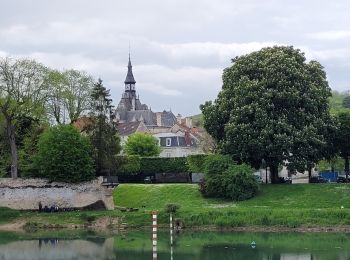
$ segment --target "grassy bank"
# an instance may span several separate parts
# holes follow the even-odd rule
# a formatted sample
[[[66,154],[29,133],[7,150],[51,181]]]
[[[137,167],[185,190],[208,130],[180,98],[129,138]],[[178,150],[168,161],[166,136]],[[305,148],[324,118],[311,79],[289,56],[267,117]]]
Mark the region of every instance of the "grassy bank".
[[[323,184],[275,185],[262,185],[259,194],[253,199],[237,203],[218,199],[204,199],[199,192],[196,185],[181,184],[169,185],[125,185],[120,186],[114,194],[115,202],[118,206],[139,208],[139,212],[132,212],[124,214],[127,222],[137,226],[148,225],[149,217],[146,213],[154,209],[159,210],[159,222],[165,224],[168,220],[165,211],[166,204],[171,203],[177,204],[181,207],[175,215],[188,226],[214,225],[224,227],[251,226],[284,226],[288,227],[350,225],[350,185],[336,184]]]
[[[116,207],[129,208],[136,208],[138,211],[126,212],[120,210],[53,213],[40,213],[22,212],[0,208],[0,225],[16,221],[23,221],[30,227],[61,227],[69,225],[75,225],[82,226],[97,223],[102,219],[118,219],[134,227],[150,226],[150,211],[159,210],[159,224],[168,225],[168,215],[165,211],[166,205],[171,203],[181,206],[176,213],[176,218],[180,219],[188,227],[194,227],[213,226],[225,228],[234,227],[267,227],[280,226],[293,228],[300,227],[350,226],[350,185],[344,184],[307,184],[285,185],[262,185],[258,195],[253,199],[237,203],[230,201],[203,198],[198,190],[197,185],[187,184],[160,184],[156,185],[130,184],[122,184],[114,191],[114,199]]]

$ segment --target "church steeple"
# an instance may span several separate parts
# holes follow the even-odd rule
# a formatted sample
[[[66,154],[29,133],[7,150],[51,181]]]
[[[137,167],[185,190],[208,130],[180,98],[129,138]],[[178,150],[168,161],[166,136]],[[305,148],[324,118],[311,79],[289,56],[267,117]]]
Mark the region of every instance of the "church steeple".
[[[133,84],[135,88],[135,86],[136,80],[135,82],[134,76],[132,72],[132,67],[130,58],[130,54],[129,52],[129,57],[128,70],[128,74],[126,74],[126,77],[124,82],[125,84],[125,88],[127,84]],[[126,91],[126,88],[125,89]]]

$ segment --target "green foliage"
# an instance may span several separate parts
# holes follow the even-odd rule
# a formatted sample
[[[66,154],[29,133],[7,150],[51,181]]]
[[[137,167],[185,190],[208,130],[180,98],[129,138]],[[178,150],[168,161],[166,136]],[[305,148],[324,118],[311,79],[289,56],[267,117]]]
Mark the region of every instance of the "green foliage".
[[[192,119],[193,126],[198,127],[203,127],[203,123],[204,123],[203,119],[203,115],[201,114],[197,114],[199,115],[195,115],[191,117]]]
[[[7,208],[0,207],[0,223],[9,222],[7,221],[13,220],[18,217],[19,217],[20,213],[19,211]]]
[[[216,197],[225,198],[237,201],[244,200],[254,197],[257,193],[258,189],[258,185],[256,180],[253,175],[253,171],[252,168],[245,164],[237,165],[231,160],[229,156],[219,155],[211,155],[206,158],[205,165],[205,182],[204,186],[201,191],[205,196],[210,197]]]
[[[343,100],[342,104],[344,108],[350,108],[350,97],[348,94]]]
[[[206,159],[208,155],[204,154],[200,154],[196,155],[191,155],[187,156],[187,161],[188,167],[190,172],[195,173],[204,173],[204,164]]]
[[[323,68],[317,61],[311,61],[307,63],[304,54],[292,47],[275,47],[264,48],[259,51],[233,59],[233,65],[225,69],[223,75],[223,88],[214,102],[206,102],[201,108],[204,118],[204,128],[218,141],[221,151],[231,155],[235,161],[248,163],[257,169],[263,160],[267,163],[271,170],[273,183],[278,181],[278,166],[287,162],[291,169],[305,169],[322,158],[324,152],[327,148],[327,135],[332,122],[329,112],[329,98],[331,94]]]
[[[91,156],[91,146],[87,137],[81,136],[77,129],[70,125],[62,125],[60,126],[54,127],[43,133],[40,137],[38,144],[38,152],[34,159],[35,166],[39,171],[40,175],[46,177],[51,181],[71,182],[74,183],[90,180],[94,178],[93,163]]]
[[[45,177],[40,175],[40,171],[36,168],[34,163],[34,159],[38,151],[38,146],[37,146],[39,139],[40,135],[44,132],[44,127],[41,127],[36,125],[31,127],[25,135],[24,135],[22,143],[18,152],[19,158],[19,170],[20,176],[25,177]]]
[[[116,166],[115,156],[121,151],[120,138],[117,132],[116,126],[113,121],[114,119],[114,114],[112,111],[112,99],[110,99],[110,90],[108,90],[103,86],[101,78],[94,86],[91,97],[92,97],[92,109],[91,114],[92,122],[88,129],[88,131],[93,148],[93,156],[95,163],[97,175],[110,175],[114,173]]]
[[[244,164],[240,165],[236,165],[232,166],[224,173],[222,181],[222,186],[225,187],[225,192],[224,197],[228,198],[235,201],[247,200],[253,197],[257,194],[258,190],[258,184],[255,177],[253,175],[253,170],[248,166]]]
[[[133,155],[125,156],[120,155],[116,156],[116,171],[117,175],[135,175],[139,173],[140,171],[141,162],[141,158],[137,155]]]
[[[158,156],[160,153],[160,149],[157,138],[153,137],[153,136],[146,133],[137,132],[129,136],[126,143],[124,147],[124,150],[127,155],[151,156]]]
[[[171,203],[167,204],[165,206],[165,211],[168,213],[176,213],[176,211],[181,207],[177,204]]]
[[[329,160],[323,160],[319,161],[317,165],[317,169],[320,171],[330,171],[334,170],[335,171],[342,172],[344,169],[344,161],[341,157],[337,156],[333,158],[332,158]]]
[[[349,167],[350,145],[350,112],[340,112],[336,117],[339,125],[338,126],[338,130],[337,134],[335,138],[335,147],[339,150],[340,154],[344,159],[345,163],[345,169],[344,169],[347,176],[348,178],[349,172]]]
[[[226,155],[221,155],[217,154],[215,155],[208,155],[204,163],[204,173],[208,176],[220,175],[224,173],[230,166],[234,164],[234,163],[230,157]]]
[[[147,174],[162,173],[184,173],[188,172],[187,162],[186,157],[176,157],[172,158],[156,157],[142,157],[141,160],[140,172]]]

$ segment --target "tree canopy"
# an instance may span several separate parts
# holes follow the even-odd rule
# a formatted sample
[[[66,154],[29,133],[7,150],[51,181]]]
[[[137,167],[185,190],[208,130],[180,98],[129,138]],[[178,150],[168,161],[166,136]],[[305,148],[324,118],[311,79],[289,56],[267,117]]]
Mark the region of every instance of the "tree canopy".
[[[124,147],[124,150],[127,155],[151,156],[158,156],[160,153],[160,149],[157,138],[153,137],[153,136],[146,133],[137,132],[129,136],[126,143]]]
[[[70,125],[60,125],[50,129],[42,134],[39,139],[38,146],[38,152],[34,159],[35,168],[39,170],[41,177],[47,178],[52,181],[73,182],[73,183],[90,180],[95,177],[93,166],[93,162],[91,154],[91,145],[87,137],[82,136],[77,129]]]
[[[298,169],[303,171],[323,157],[323,152],[327,146],[327,134],[332,123],[329,111],[329,98],[331,94],[323,67],[316,61],[307,62],[303,53],[292,47],[274,47],[264,48],[259,51],[233,59],[231,67],[225,69],[223,75],[223,86],[215,102],[206,102],[201,108],[204,118],[204,127],[218,142],[222,152],[231,155],[236,161],[248,163],[257,168],[264,160],[270,168],[273,182],[278,182],[278,165],[285,164],[292,170]]]
[[[344,159],[344,164],[345,162],[344,169],[346,174],[346,178],[348,179],[349,171],[349,167],[350,145],[350,112],[341,112],[336,116],[338,123],[338,131],[335,140],[335,145],[339,152],[340,152],[340,156]]]

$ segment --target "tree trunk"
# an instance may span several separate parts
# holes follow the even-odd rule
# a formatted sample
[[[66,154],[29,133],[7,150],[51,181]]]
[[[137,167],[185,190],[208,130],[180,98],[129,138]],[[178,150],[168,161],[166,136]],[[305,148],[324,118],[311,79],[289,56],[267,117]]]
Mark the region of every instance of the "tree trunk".
[[[347,156],[344,157],[345,161],[345,170],[346,178],[346,182],[348,182],[349,170],[349,157]]]
[[[309,184],[311,179],[312,168],[310,167],[308,167],[308,174]]]
[[[271,183],[276,184],[276,183],[280,183],[278,173],[278,165],[271,165],[270,168],[271,179]]]
[[[15,136],[15,127],[13,126],[11,118],[7,115],[5,115],[6,125],[7,134],[10,146],[11,156],[11,177],[14,178],[14,179],[18,177],[18,159],[16,143]]]

